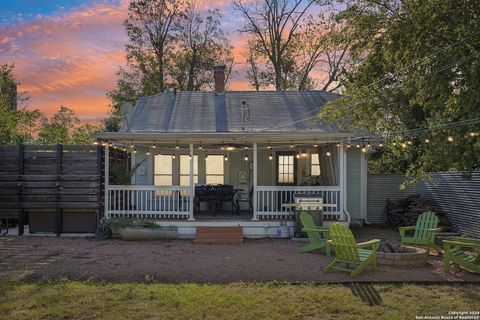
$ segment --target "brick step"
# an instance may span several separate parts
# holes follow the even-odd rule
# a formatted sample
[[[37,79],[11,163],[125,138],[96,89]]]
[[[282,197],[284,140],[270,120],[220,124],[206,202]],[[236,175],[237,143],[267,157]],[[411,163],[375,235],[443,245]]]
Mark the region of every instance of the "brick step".
[[[243,234],[239,233],[200,233],[195,236],[195,239],[228,239],[243,238]]]
[[[204,233],[232,233],[234,232],[243,233],[243,228],[238,226],[234,227],[203,227],[199,226],[201,227],[196,227],[196,232],[197,234]]]
[[[243,239],[236,238],[234,239],[195,239],[192,241],[196,244],[243,244]]]
[[[196,234],[195,238],[193,242],[197,244],[243,244],[243,227],[196,227]]]

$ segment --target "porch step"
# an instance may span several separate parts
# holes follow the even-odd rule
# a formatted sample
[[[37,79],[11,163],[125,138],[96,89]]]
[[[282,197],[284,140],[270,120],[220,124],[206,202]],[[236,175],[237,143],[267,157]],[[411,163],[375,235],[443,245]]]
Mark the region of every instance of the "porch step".
[[[243,244],[243,227],[196,227],[196,234],[195,238],[193,242],[197,244]]]

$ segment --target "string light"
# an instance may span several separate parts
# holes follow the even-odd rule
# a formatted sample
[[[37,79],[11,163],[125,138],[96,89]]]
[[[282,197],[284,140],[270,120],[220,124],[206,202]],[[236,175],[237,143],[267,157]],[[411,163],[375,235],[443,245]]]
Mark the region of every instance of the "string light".
[[[132,141],[130,147],[132,150],[134,147],[134,145]]]
[[[336,144],[337,147],[340,147],[341,145],[338,141]]]
[[[272,150],[272,148],[269,140],[267,148],[270,150],[271,148]]]
[[[347,148],[351,148],[351,144],[349,142],[347,145]]]
[[[303,150],[301,156],[303,157],[307,157],[307,154],[305,150]]]
[[[331,156],[331,152],[329,151],[327,151],[326,154],[327,157],[330,157]]]
[[[273,156],[272,153],[270,153],[269,158],[269,160],[273,160]]]
[[[404,142],[402,142],[401,146],[403,147],[401,148],[406,148],[407,146],[408,145]]]
[[[426,142],[424,143],[430,143],[430,141],[427,137],[424,141]]]
[[[147,149],[146,155],[149,156],[150,155],[150,151],[148,150]]]
[[[367,148],[371,148],[371,145],[369,140],[367,143]]]
[[[358,142],[356,145],[357,148],[360,148],[360,144]]]
[[[296,155],[297,160],[298,159],[300,159],[300,154],[298,152]]]
[[[383,147],[383,143],[381,141],[379,144],[380,149],[381,148]]]
[[[172,159],[175,159],[176,157],[175,153],[173,151],[172,153]]]
[[[224,157],[224,161],[228,161],[229,160],[227,154],[225,154]]]
[[[180,147],[178,143],[178,140],[175,148],[178,150]]]
[[[246,152],[245,150],[244,161],[248,161],[249,160],[247,150]]]
[[[448,136],[447,139],[449,142],[453,142],[454,140],[453,136]]]
[[[294,141],[291,141],[290,148],[293,148],[294,147],[293,142]]]
[[[156,144],[155,141],[152,147],[154,149],[156,149]]]
[[[202,143],[200,143],[198,149],[201,150],[202,150]]]
[[[94,141],[93,143],[94,145],[98,145],[100,143],[98,141]]]
[[[364,143],[362,146],[361,152],[362,151],[364,153],[368,152],[367,151],[367,149]]]
[[[478,134],[477,133],[472,131],[473,132],[471,132],[468,134],[472,137],[474,137]]]
[[[317,141],[315,138],[314,143],[313,147],[314,145],[314,147],[318,147]]]

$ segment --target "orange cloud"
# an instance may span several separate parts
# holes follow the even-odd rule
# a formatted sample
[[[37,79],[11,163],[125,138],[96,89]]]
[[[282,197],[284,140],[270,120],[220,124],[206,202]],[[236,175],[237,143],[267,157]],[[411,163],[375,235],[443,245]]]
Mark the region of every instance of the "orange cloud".
[[[26,91],[31,97],[28,107],[39,109],[49,115],[55,112],[62,104],[71,108],[85,121],[98,120],[104,117],[108,110],[109,102],[105,93],[114,88],[118,67],[125,64],[124,48],[125,36],[122,24],[127,15],[128,0],[121,0],[118,5],[102,3],[91,6],[84,6],[79,9],[56,16],[40,16],[35,20],[2,27],[0,31],[0,63],[15,63],[15,74],[20,84],[19,91]],[[231,0],[202,0],[201,5],[206,8],[219,8],[223,10],[223,23],[235,48],[236,73],[232,78],[229,89],[236,90],[250,89],[243,73],[246,66],[244,39],[237,31],[241,18],[231,10]]]

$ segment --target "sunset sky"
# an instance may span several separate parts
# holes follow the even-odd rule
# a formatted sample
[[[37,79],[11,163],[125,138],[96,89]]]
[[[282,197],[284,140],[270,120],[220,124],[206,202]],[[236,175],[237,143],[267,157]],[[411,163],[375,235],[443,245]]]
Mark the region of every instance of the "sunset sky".
[[[31,97],[28,108],[37,108],[48,114],[55,112],[61,104],[73,108],[83,121],[94,121],[104,118],[109,102],[104,94],[115,86],[117,68],[125,63],[124,52],[125,36],[122,24],[127,14],[128,0],[0,0],[0,63],[15,63],[15,76],[20,84],[19,91],[26,91]],[[236,73],[230,85],[231,89],[248,89],[243,70],[245,59],[242,53],[242,36],[237,32],[238,24],[229,1],[203,0],[205,6],[219,8],[226,19],[223,23],[223,27],[235,47]]]

